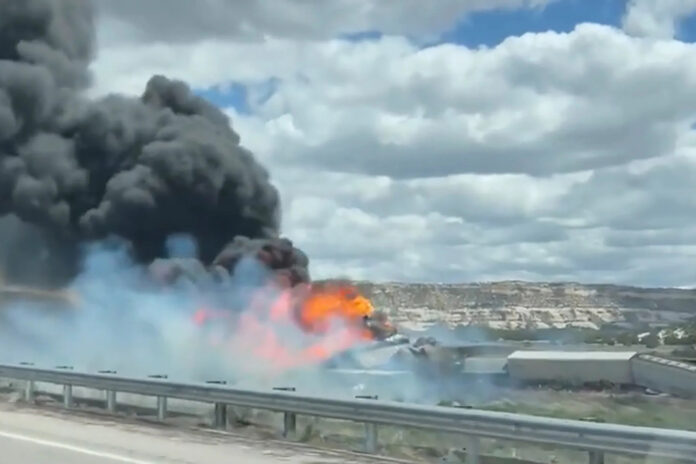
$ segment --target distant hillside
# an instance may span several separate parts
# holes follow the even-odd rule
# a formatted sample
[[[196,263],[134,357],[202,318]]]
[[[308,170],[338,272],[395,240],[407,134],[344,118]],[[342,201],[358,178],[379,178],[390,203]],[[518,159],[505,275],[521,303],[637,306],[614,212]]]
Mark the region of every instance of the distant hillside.
[[[696,317],[696,290],[665,288],[644,288],[609,285],[587,285],[575,283],[534,283],[514,281],[466,284],[433,284],[377,283],[359,281],[350,283],[357,286],[373,303],[376,308],[387,313],[390,319],[403,328],[419,330],[435,325],[446,325],[452,327],[463,325],[487,326],[493,329],[538,329],[570,327],[596,329],[605,327],[628,328],[642,330],[647,327],[666,327]],[[67,304],[75,304],[75,296],[62,292],[41,290],[28,287],[3,286],[0,282],[0,304],[16,301],[26,301]]]
[[[503,329],[567,327],[581,327],[597,329],[607,324],[624,325],[634,327],[643,325],[664,326],[696,316],[696,290],[665,288],[643,288],[609,285],[587,285],[575,283],[533,283],[513,281],[491,283],[469,284],[417,284],[353,282],[380,309],[388,313],[392,320],[405,327],[419,329],[439,323],[451,326],[474,324]]]

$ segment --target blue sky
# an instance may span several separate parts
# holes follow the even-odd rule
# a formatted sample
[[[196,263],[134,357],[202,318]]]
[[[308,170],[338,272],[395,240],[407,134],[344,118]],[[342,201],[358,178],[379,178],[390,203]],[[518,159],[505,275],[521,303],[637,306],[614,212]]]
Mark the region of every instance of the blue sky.
[[[683,41],[692,43],[696,41],[696,15],[693,15],[683,20],[678,29],[678,38]]]
[[[199,89],[195,92],[200,96],[220,107],[227,108],[235,108],[239,113],[247,114],[250,112],[247,88],[243,84],[233,82],[227,87],[222,89],[215,87],[207,89]]]
[[[528,32],[542,32],[546,31],[565,32],[572,31],[576,25],[587,22],[609,25],[619,27],[626,8],[627,0],[556,0],[542,8],[526,9],[503,9],[487,11],[471,14],[459,21],[453,29],[443,34],[433,45],[440,43],[454,43],[474,48],[482,46],[494,47],[510,36],[518,36]],[[223,88],[198,89],[197,93],[218,106],[235,109],[242,114],[250,114],[249,95],[246,87],[242,83],[231,82],[229,87]],[[683,20],[678,29],[678,40],[696,42],[696,14]],[[344,39],[357,41],[379,39],[382,34],[378,31],[365,31],[339,36]]]
[[[494,10],[472,14],[460,21],[454,29],[445,34],[442,38],[443,42],[452,42],[462,44],[470,47],[485,46],[495,46],[507,37],[521,35],[527,32],[542,32],[546,31],[567,32],[573,30],[576,25],[585,22],[590,22],[618,26],[626,6],[626,0],[558,0],[543,8],[507,10]]]

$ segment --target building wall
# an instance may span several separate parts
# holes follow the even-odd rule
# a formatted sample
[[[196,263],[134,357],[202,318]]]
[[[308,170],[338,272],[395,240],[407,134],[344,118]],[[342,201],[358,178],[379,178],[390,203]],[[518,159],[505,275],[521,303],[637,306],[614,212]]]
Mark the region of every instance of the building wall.
[[[646,355],[641,355],[636,357],[631,361],[635,384],[658,391],[676,395],[692,397],[696,396],[696,366]]]
[[[594,358],[591,352],[586,357],[574,357],[570,359],[565,359],[555,356],[531,358],[527,357],[517,358],[513,355],[508,358],[508,371],[511,379],[526,382],[545,382],[556,381],[578,385],[586,383],[605,381],[617,384],[633,384],[630,356],[623,359],[604,359],[600,357]]]

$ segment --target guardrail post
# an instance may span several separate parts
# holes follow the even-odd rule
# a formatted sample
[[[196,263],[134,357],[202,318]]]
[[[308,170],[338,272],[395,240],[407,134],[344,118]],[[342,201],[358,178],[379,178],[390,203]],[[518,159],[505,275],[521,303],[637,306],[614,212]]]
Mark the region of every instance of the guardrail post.
[[[600,451],[589,451],[589,464],[604,464],[604,453]]]
[[[167,397],[163,396],[157,396],[157,420],[162,422],[166,419],[167,409]],[[158,379],[166,379],[169,377],[163,374],[154,374],[147,377]]]
[[[286,412],[284,414],[284,422],[283,437],[290,439],[294,439],[296,435],[296,413]]]
[[[35,385],[33,380],[28,380],[25,386],[24,398],[27,403],[33,402],[34,398],[35,389]],[[24,366],[32,366],[35,364],[31,362],[22,361],[24,362],[19,362],[19,365]]]
[[[115,413],[117,408],[116,397],[116,391],[110,390],[106,390],[106,407],[107,411],[111,413]],[[113,370],[101,370],[97,372],[100,374],[116,374],[117,372]]]
[[[214,422],[213,426],[218,429],[225,429],[227,424],[227,405],[223,403],[214,403]]]
[[[373,454],[377,453],[378,434],[377,429],[377,425],[373,423],[365,423],[365,452]]]
[[[34,381],[29,379],[25,385],[25,400],[27,403],[31,403],[34,401],[35,385]]]
[[[64,408],[68,409],[73,406],[73,394],[72,385],[66,383],[63,387],[63,404]],[[72,370],[74,367],[67,365],[56,366],[56,369],[68,370]]]
[[[116,395],[116,391],[110,390],[109,389],[106,393],[106,403],[107,411],[111,413],[115,413],[117,408]]]
[[[158,396],[157,399],[157,420],[161,422],[162,422],[166,419],[167,407],[167,397],[162,396]]]
[[[73,395],[72,386],[73,385],[67,384],[63,386],[63,404],[64,408],[68,409],[72,407],[73,405]]]
[[[377,424],[373,423],[365,423],[365,434],[364,451],[367,453],[373,454],[377,453],[378,443],[378,435]],[[373,396],[367,395],[358,395],[354,397],[357,399],[366,399],[377,400],[379,396],[375,395]]]
[[[283,429],[283,438],[294,439],[296,436],[296,423],[297,425],[296,414],[293,412],[284,412]],[[273,390],[280,391],[289,391],[293,392],[296,391],[296,387],[273,387]]]
[[[466,464],[479,464],[480,460],[480,441],[478,437],[473,436],[469,436],[467,439],[466,460],[465,459]]]
[[[215,402],[214,406],[213,427],[217,429],[225,429],[227,425],[227,405],[223,403],[219,403]],[[223,380],[209,380],[205,382],[211,384],[215,384],[224,385],[228,383]]]

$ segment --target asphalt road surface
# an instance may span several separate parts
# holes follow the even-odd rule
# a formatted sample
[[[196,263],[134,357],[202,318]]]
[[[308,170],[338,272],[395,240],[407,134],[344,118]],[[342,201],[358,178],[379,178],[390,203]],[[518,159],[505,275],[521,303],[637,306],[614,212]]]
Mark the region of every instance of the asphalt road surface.
[[[141,424],[101,416],[95,417],[43,408],[20,407],[6,403],[0,403],[0,461],[4,464],[175,464],[259,463],[321,464],[397,462],[391,459],[373,458],[355,453],[321,450],[277,440],[264,440],[231,433],[185,430],[172,427]]]

